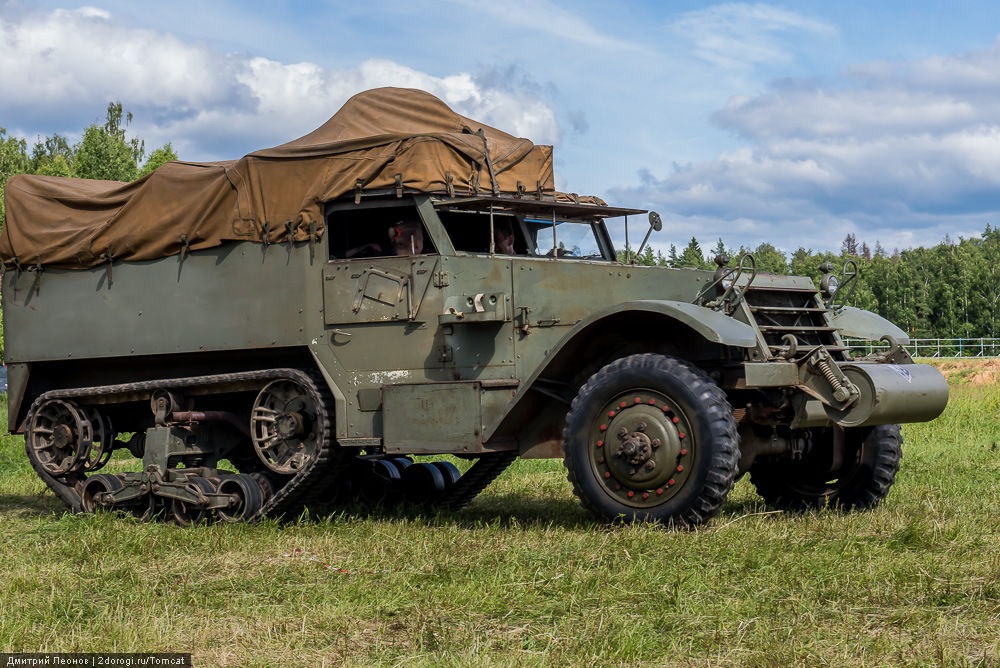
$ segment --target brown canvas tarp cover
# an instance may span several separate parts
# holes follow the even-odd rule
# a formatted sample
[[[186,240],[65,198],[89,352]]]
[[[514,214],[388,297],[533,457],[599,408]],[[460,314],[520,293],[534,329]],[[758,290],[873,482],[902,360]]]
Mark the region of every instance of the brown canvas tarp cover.
[[[212,163],[170,162],[141,180],[130,183],[23,175],[11,177],[6,186],[6,222],[0,236],[0,257],[6,267],[44,265],[78,269],[113,260],[148,260],[179,253],[185,246],[190,250],[210,248],[228,241],[247,240],[281,242],[291,233],[296,241],[309,240],[311,223],[318,237],[323,233],[322,203],[354,192],[359,181],[365,190],[395,188],[400,174],[402,187],[424,192],[448,192],[449,182],[455,193],[494,193],[516,193],[519,181],[527,190],[554,194],[552,148],[518,138],[455,113],[436,97],[419,90],[386,88],[363,92],[350,99],[328,122],[306,136],[274,148],[257,151],[238,160]]]

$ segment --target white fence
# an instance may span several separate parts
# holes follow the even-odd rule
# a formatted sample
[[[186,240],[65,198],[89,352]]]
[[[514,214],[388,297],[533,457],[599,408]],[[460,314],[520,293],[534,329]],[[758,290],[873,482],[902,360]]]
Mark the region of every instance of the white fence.
[[[909,343],[904,346],[913,357],[942,358],[981,357],[1000,357],[1000,338],[954,338],[952,339],[910,339]],[[886,344],[879,341],[848,339],[847,343],[856,353],[865,354],[886,349]]]

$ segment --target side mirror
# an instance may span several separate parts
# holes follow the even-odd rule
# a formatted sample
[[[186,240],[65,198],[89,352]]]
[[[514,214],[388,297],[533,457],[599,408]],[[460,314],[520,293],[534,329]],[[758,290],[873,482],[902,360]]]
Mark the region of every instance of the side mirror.
[[[650,224],[650,227],[645,236],[642,243],[636,252],[634,257],[638,258],[641,254],[651,234],[654,230],[658,232],[662,230],[662,220],[659,214],[654,211],[650,211],[648,216]]]
[[[652,229],[658,232],[662,230],[662,220],[659,214],[655,211],[649,211],[648,218]]]

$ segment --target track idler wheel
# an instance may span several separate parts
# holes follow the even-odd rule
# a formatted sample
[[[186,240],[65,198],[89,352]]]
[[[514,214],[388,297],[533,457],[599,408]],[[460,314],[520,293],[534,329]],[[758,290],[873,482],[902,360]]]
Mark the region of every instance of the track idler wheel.
[[[84,409],[91,426],[93,440],[88,454],[82,464],[82,471],[87,472],[95,471],[103,468],[110,459],[114,445],[115,434],[110,419],[102,415],[96,408],[88,407]]]
[[[232,499],[231,506],[217,510],[219,518],[227,522],[240,522],[249,520],[263,507],[263,493],[261,487],[254,478],[246,474],[237,474],[222,476],[218,488],[218,494],[229,495]]]
[[[438,468],[444,478],[445,488],[446,492],[455,484],[459,481],[461,474],[457,467],[449,461],[436,461],[432,464]]]
[[[71,402],[57,399],[52,399],[41,404],[28,418],[25,434],[25,442],[29,457],[35,461],[41,469],[53,476],[60,476],[79,471],[86,463],[92,447],[94,435],[90,421],[77,405]]]

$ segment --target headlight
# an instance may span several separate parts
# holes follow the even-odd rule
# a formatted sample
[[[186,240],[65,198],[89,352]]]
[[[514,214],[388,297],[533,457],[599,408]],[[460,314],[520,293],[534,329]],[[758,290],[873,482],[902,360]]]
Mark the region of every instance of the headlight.
[[[720,254],[713,258],[718,267],[714,273],[713,280],[716,285],[715,289],[717,294],[722,295],[732,286],[732,271],[726,267],[730,259],[726,254]]]
[[[832,297],[836,292],[839,286],[839,278],[831,274],[826,274],[821,281],[821,289],[825,296]]]

